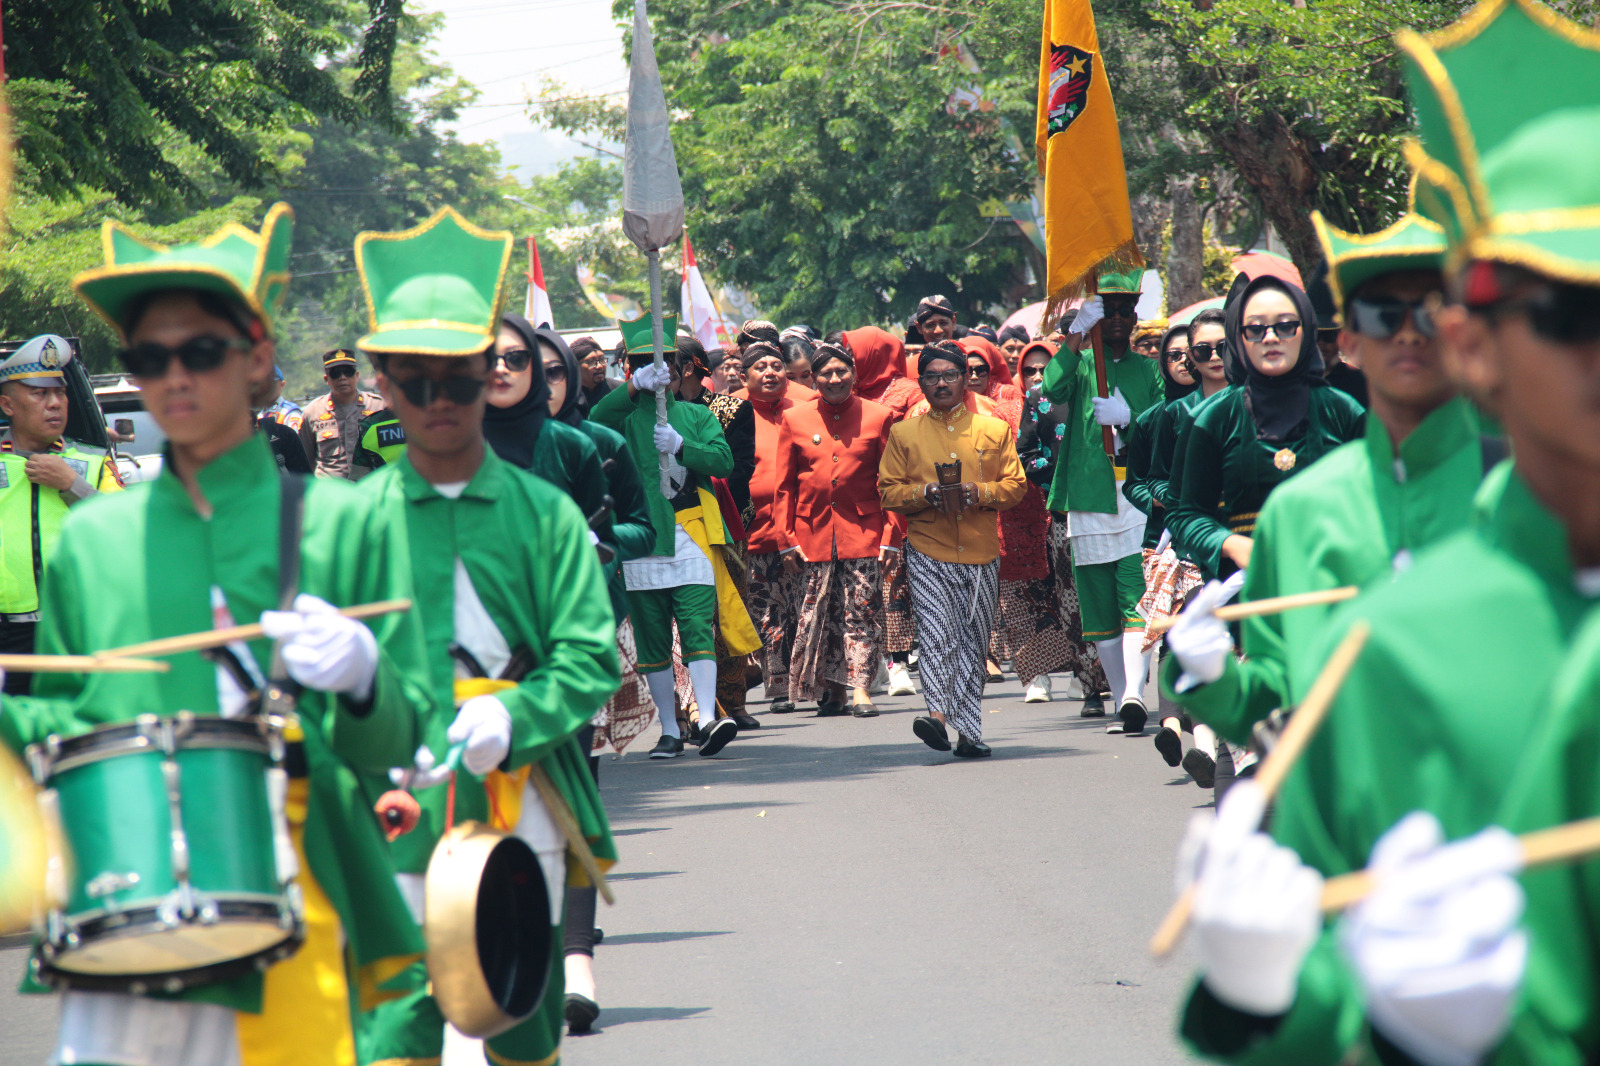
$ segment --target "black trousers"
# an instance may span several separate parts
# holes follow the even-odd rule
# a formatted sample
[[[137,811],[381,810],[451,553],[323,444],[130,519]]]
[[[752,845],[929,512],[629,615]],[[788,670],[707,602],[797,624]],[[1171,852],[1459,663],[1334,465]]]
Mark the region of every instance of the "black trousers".
[[[36,622],[0,622],[0,653],[11,654],[32,654],[35,649]],[[21,672],[7,672],[3,687],[4,693],[8,695],[30,695],[32,674]]]
[[[565,889],[564,954],[580,954],[593,957],[595,942],[595,921],[597,905],[597,890],[593,885],[586,887],[569,887]],[[577,734],[578,742],[586,753],[592,750],[594,729],[591,724]],[[598,787],[599,757],[590,756],[588,760],[590,770]]]

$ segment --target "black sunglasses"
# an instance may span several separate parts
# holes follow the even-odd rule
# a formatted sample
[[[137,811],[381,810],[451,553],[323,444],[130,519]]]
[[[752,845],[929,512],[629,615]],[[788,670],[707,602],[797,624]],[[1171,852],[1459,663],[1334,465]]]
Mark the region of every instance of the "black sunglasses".
[[[1400,332],[1409,316],[1418,333],[1427,338],[1435,337],[1436,329],[1428,299],[1410,302],[1391,297],[1379,298],[1356,297],[1351,299],[1348,319],[1353,332],[1376,339],[1388,339]]]
[[[548,382],[559,383],[567,380],[567,370],[565,364],[559,360],[554,362],[545,363],[543,367],[545,377]]]
[[[528,369],[532,361],[532,353],[527,349],[514,349],[499,354],[496,358],[505,363],[510,372],[519,373]]]
[[[971,376],[989,376],[991,373],[991,368],[986,364],[979,364],[969,365],[967,373]]]
[[[1508,313],[1522,313],[1527,317],[1530,327],[1544,339],[1563,344],[1592,344],[1600,341],[1600,294],[1594,287],[1554,283],[1540,285],[1530,296],[1497,302],[1484,309],[1491,317],[1497,319]]]
[[[1188,354],[1192,360],[1200,362],[1207,362],[1214,358],[1225,360],[1226,342],[1206,343],[1193,343],[1188,350]]]
[[[357,367],[346,365],[325,368],[325,372],[328,377],[333,380],[342,379],[348,377],[355,377],[357,374]]]
[[[475,402],[481,394],[486,383],[483,379],[458,376],[451,376],[440,380],[424,377],[394,382],[409,403],[420,409],[425,409],[441,396],[456,406],[464,406]]]
[[[1126,318],[1137,318],[1136,302],[1115,301],[1117,302],[1103,301],[1103,308],[1106,317],[1116,316]]]
[[[194,337],[173,349],[155,342],[146,342],[118,351],[118,359],[130,377],[152,379],[163,377],[167,372],[171,361],[174,357],[190,372],[204,372],[216,369],[230,350],[249,351],[253,346],[251,342],[242,338],[221,338],[207,335]]]
[[[1245,339],[1255,342],[1264,340],[1269,330],[1273,332],[1278,339],[1285,340],[1295,337],[1300,330],[1301,322],[1297,319],[1287,319],[1272,323],[1258,323],[1241,325],[1241,332]]]

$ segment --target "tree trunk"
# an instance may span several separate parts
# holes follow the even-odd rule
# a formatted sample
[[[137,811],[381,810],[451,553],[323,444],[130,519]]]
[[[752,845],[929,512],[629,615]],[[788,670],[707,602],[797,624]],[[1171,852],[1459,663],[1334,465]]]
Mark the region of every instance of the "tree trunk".
[[[1180,179],[1174,178],[1169,180],[1170,194],[1171,240],[1165,266],[1168,308],[1174,312],[1206,298],[1202,284],[1204,264],[1203,213],[1195,193],[1195,177],[1191,175]]]
[[[1309,151],[1280,114],[1272,112],[1254,123],[1236,122],[1216,130],[1216,143],[1228,154],[1236,170],[1256,194],[1268,219],[1284,242],[1303,278],[1309,278],[1323,257],[1309,217],[1310,204],[1317,180]]]

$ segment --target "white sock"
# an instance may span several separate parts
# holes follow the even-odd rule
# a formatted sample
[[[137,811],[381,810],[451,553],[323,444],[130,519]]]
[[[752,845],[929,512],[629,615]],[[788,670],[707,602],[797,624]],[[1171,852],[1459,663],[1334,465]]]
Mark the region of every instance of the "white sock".
[[[1214,760],[1216,756],[1216,736],[1211,728],[1197,722],[1193,726],[1193,734],[1196,748],[1204,752]]]
[[[1094,642],[1096,647],[1101,665],[1108,681],[1112,700],[1119,705],[1126,685],[1126,672],[1123,649],[1123,637],[1120,636]]]
[[[670,667],[664,670],[645,673],[644,677],[657,709],[663,735],[678,738],[681,734],[675,714],[675,685],[674,672]]]
[[[1149,663],[1149,655],[1139,651],[1143,641],[1143,632],[1139,630],[1127,630],[1122,641],[1122,653],[1126,690],[1118,696],[1118,705],[1128,698],[1138,699],[1142,704]]]
[[[699,712],[699,724],[701,729],[707,729],[716,722],[716,695],[718,663],[714,660],[699,660],[688,663],[687,667]]]

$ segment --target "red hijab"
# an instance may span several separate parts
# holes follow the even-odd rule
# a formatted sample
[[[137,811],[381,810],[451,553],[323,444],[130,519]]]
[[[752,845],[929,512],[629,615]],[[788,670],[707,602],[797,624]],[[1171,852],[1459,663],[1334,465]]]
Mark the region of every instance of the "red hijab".
[[[853,392],[866,399],[875,401],[895,378],[903,376],[904,347],[900,339],[879,327],[867,326],[858,329],[846,331],[844,337],[855,360],[856,379]]]
[[[955,342],[969,356],[975,354],[983,358],[990,368],[990,378],[983,394],[992,399],[1005,399],[1016,398],[1011,391],[1015,386],[1001,349],[980,334],[971,334]]]
[[[1025,395],[1027,390],[1024,385],[1022,375],[1023,365],[1030,353],[1037,349],[1045,352],[1052,361],[1057,352],[1057,346],[1045,340],[1041,339],[1028,342],[1019,354],[1017,375],[1014,380],[1015,387]]]

